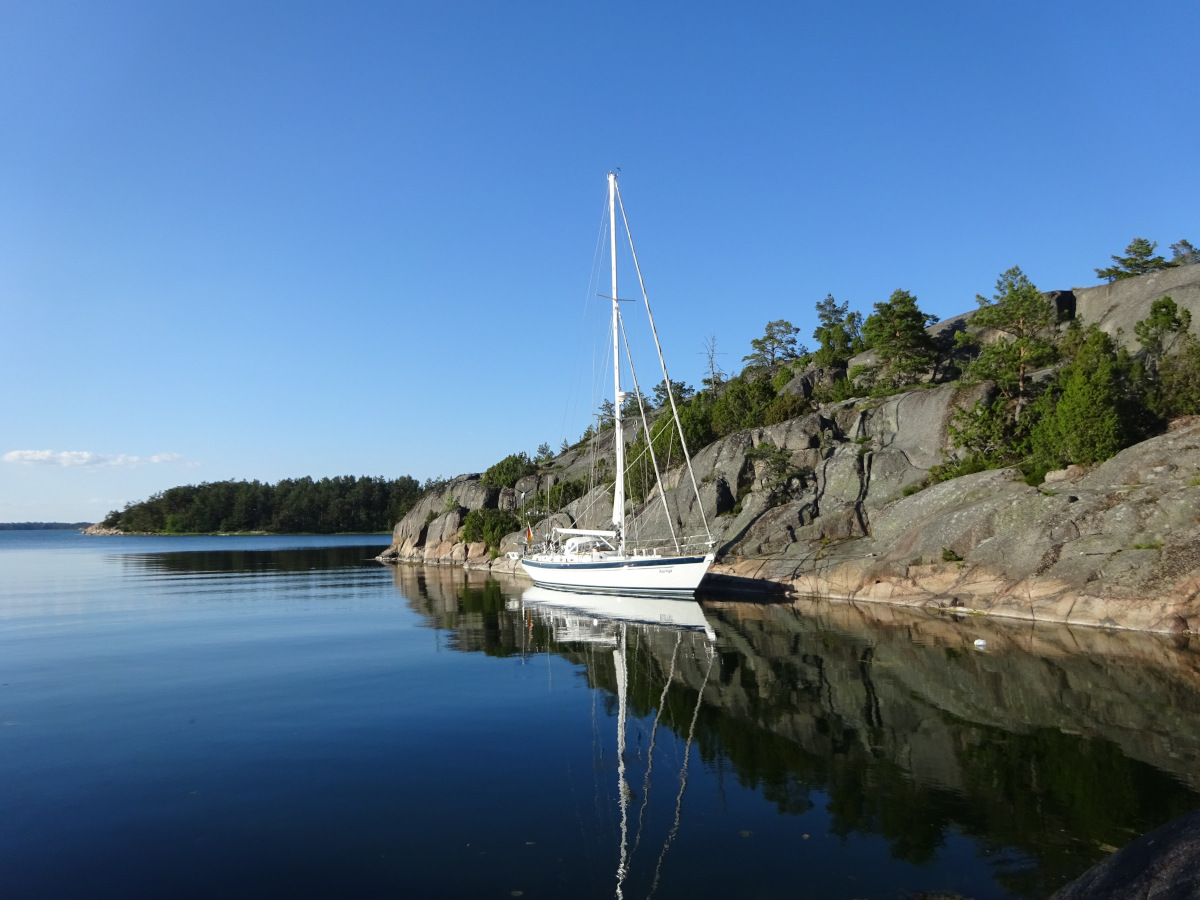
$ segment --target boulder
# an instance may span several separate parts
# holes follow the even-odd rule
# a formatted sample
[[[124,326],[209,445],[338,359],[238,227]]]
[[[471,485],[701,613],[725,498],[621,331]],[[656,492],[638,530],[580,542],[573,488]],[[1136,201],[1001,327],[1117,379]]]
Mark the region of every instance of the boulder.
[[[744,557],[763,556],[773,554],[812,554],[815,548],[799,544],[804,535],[802,529],[813,524],[817,518],[817,500],[815,491],[810,491],[804,496],[767,509],[753,521],[729,552]]]
[[[501,558],[509,552],[518,551],[525,547],[526,533],[523,529],[509,534],[503,537],[498,548],[498,553]]]
[[[100,522],[89,526],[81,530],[81,533],[87,535],[113,536],[126,534],[120,528],[105,528]]]
[[[627,535],[641,546],[666,547],[673,552],[673,538],[693,551],[703,550],[706,539],[705,519],[715,538],[719,531],[721,518],[735,507],[735,499],[727,481],[721,475],[699,483],[699,504],[689,478],[685,475],[681,486],[665,492],[666,504],[664,508],[663,495],[656,491],[627,522]]]
[[[990,385],[983,384],[965,387],[954,384],[946,384],[931,388],[915,390],[883,399],[862,410],[861,435],[872,437],[872,449],[890,448],[901,452],[915,468],[928,470],[955,453],[947,427],[958,408],[968,409],[991,393]]]
[[[467,510],[461,507],[457,507],[431,520],[426,529],[425,546],[434,545],[457,538],[458,533],[461,528],[463,519]]]
[[[440,542],[427,542],[422,553],[422,560],[427,563],[439,563],[445,560],[450,560],[452,556],[455,544],[451,541],[442,541]]]
[[[848,465],[818,473],[818,488],[825,493],[818,495],[819,514],[812,523],[792,530],[797,542],[820,540],[837,544],[796,567],[797,548],[780,551],[779,560],[758,563],[759,577],[787,578],[797,591],[900,604],[954,606],[995,615],[1175,633],[1200,632],[1200,424],[1190,424],[1130,448],[1069,484],[1069,493],[1030,488],[1015,470],[986,471],[937,484],[869,511],[869,535],[860,537],[853,516],[864,511],[846,500],[854,482]],[[745,552],[774,545],[766,536],[773,520],[766,516],[761,523],[748,523],[731,550]],[[746,576],[746,565],[731,556],[716,571]]]
[[[816,468],[815,475],[818,502],[824,507],[840,506],[857,504],[864,494],[864,463],[858,447],[851,444],[843,444],[830,450]]]
[[[795,394],[806,399],[811,398],[815,388],[820,386],[830,390],[836,381],[845,378],[847,370],[845,366],[822,367],[812,366],[794,377],[782,388],[781,393]]]
[[[703,481],[721,478],[736,492],[751,478],[753,468],[747,464],[746,451],[755,444],[751,432],[743,431],[734,434],[723,440],[714,442],[693,456],[693,470],[698,480]],[[673,481],[678,483],[682,480],[677,472]],[[691,490],[689,481],[686,489]]]
[[[1084,288],[1075,288],[1073,292],[1076,299],[1076,315],[1085,325],[1095,323],[1121,345],[1135,352],[1142,349],[1136,340],[1134,325],[1149,316],[1151,304],[1165,296],[1170,296],[1178,306],[1191,312],[1194,322],[1200,322],[1200,265],[1190,265],[1124,279],[1107,284]]]
[[[821,447],[822,435],[833,425],[830,420],[817,413],[813,413],[775,425],[753,430],[749,432],[753,446],[768,442],[777,448],[797,453]]]
[[[478,473],[458,477],[422,498],[396,525],[393,534],[393,544],[400,545],[406,540],[412,540],[416,546],[422,546],[427,542],[426,528],[431,519],[453,508],[468,510],[496,507],[501,488],[481,483]]]
[[[611,487],[601,485],[565,506],[563,511],[570,519],[574,527],[593,529],[602,529],[611,527],[613,503]]]
[[[1077,313],[1077,298],[1072,290],[1053,290],[1045,292],[1044,296],[1054,305],[1058,322],[1068,321],[1075,318]]]
[[[1149,900],[1154,897],[1163,900],[1194,900],[1200,896],[1200,811],[1194,811],[1142,837],[1116,852],[1052,895],[1051,900]]]

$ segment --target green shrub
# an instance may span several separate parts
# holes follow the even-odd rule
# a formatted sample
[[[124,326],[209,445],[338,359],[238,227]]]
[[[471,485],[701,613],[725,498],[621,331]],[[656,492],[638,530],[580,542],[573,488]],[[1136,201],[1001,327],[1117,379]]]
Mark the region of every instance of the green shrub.
[[[487,469],[482,478],[483,483],[496,486],[513,488],[520,478],[534,474],[537,470],[536,464],[522,451],[508,456]]]
[[[839,403],[853,398],[866,396],[870,390],[857,388],[855,382],[852,377],[841,377],[835,379],[830,387],[820,382],[814,386],[811,398],[812,404],[828,404]],[[861,375],[862,366],[857,366],[851,371]]]
[[[1024,479],[1026,484],[1032,487],[1038,487],[1044,482],[1046,473],[1051,470],[1047,465],[1035,463],[1028,463],[1023,471]]]
[[[716,437],[724,437],[741,430],[765,425],[767,406],[777,397],[769,379],[762,375],[756,378],[748,374],[730,380],[719,398],[713,404],[711,418],[712,428]]]
[[[763,424],[768,426],[782,423],[809,413],[813,407],[802,395],[789,393],[781,393],[768,403],[763,412]]]
[[[693,454],[717,438],[712,425],[712,413],[714,402],[709,391],[703,391],[678,405],[679,419],[689,451]],[[676,466],[682,459],[682,449],[673,416],[667,411],[657,419],[651,427],[654,450],[662,465]]]
[[[1074,361],[1059,372],[1054,382],[1029,411],[1035,420],[1030,437],[1034,465],[1044,471],[1071,463],[1087,465],[1108,459],[1143,436],[1144,417],[1134,396],[1132,360],[1126,352],[1117,350],[1111,338],[1104,331],[1090,330]]]
[[[1179,353],[1163,359],[1158,368],[1160,390],[1156,400],[1157,410],[1166,420],[1180,416],[1200,414],[1200,341],[1185,334],[1185,341]]]
[[[468,512],[464,520],[461,532],[461,540],[467,543],[485,542],[489,548],[497,548],[505,535],[520,529],[520,522],[513,514],[496,509],[476,509]]]
[[[934,466],[930,471],[930,480],[934,483],[939,483],[966,475],[973,474],[998,467],[981,454],[973,454],[962,460],[949,462]]]
[[[790,468],[791,455],[788,451],[777,448],[772,442],[764,441],[756,446],[749,448],[745,454],[746,458],[752,462],[765,462],[772,477],[779,478],[785,477]]]
[[[780,391],[795,378],[796,372],[792,365],[785,365],[779,371],[772,380],[772,386],[776,392]]]
[[[552,486],[549,492],[549,499],[548,504],[551,511],[558,511],[575,500],[585,495],[587,491],[587,484],[585,479],[581,478],[560,482]]]

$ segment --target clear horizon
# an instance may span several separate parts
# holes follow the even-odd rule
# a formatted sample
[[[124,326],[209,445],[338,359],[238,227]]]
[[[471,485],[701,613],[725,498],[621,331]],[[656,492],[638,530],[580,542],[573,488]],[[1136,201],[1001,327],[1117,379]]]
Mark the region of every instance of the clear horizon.
[[[590,282],[607,170],[621,168],[621,187],[673,378],[699,385],[704,338],[715,333],[723,367],[735,371],[768,320],[790,319],[811,347],[815,304],[830,293],[864,313],[902,287],[940,319],[968,310],[1014,264],[1044,290],[1086,286],[1134,237],[1199,243],[1195,149],[1200,128],[1188,93],[1200,72],[1194,49],[1200,7],[1187,3],[920,4],[853,3],[818,9],[796,4],[432,4],[376,5],[42,2],[0,7],[0,354],[8,376],[0,398],[0,522],[89,521],[176,484],[347,475],[427,477],[482,470],[509,453],[577,438],[588,424],[604,314]]]

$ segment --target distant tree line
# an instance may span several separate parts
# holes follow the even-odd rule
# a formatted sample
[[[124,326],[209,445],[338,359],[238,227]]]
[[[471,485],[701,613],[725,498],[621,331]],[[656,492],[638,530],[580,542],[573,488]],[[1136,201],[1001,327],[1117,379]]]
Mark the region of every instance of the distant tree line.
[[[20,522],[18,523],[0,523],[0,530],[67,530],[88,528],[93,523],[89,522],[66,523],[56,522]]]
[[[364,533],[390,530],[419,500],[425,492],[444,483],[430,478],[424,484],[407,475],[396,478],[342,476],[315,480],[309,477],[282,480],[274,484],[252,481],[222,481],[175,487],[155,494],[145,501],[127,504],[123,511],[111,511],[102,524],[129,532],[182,533],[239,532],[257,531],[275,533]]]

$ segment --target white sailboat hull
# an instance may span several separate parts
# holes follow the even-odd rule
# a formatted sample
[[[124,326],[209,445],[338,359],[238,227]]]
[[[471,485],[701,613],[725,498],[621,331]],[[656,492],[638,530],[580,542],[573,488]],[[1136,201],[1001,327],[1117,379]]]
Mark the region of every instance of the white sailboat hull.
[[[639,557],[572,560],[562,557],[522,558],[523,570],[540,586],[584,592],[644,595],[672,595],[689,596],[697,589],[714,559],[714,554],[674,557]]]

